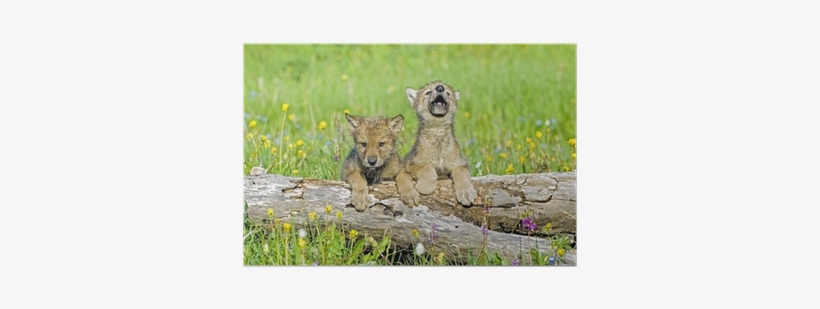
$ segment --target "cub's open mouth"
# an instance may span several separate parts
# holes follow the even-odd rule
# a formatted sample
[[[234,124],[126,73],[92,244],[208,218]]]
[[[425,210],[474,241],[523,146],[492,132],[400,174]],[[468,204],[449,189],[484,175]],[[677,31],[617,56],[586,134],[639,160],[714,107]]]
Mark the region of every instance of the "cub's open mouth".
[[[447,106],[447,102],[446,101],[442,95],[438,95],[430,104],[432,105],[430,106]]]

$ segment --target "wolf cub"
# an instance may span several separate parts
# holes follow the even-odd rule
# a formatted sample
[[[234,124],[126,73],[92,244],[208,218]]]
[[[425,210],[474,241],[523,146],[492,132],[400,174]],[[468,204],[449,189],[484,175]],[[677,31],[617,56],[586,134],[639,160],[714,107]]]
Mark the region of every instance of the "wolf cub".
[[[352,187],[351,202],[357,211],[364,211],[369,204],[368,195],[368,185],[376,184],[383,180],[393,180],[402,168],[401,159],[395,148],[396,139],[403,125],[403,116],[399,115],[391,119],[376,117],[366,118],[345,114],[355,145],[343,163],[341,173],[341,179],[349,183]]]
[[[423,86],[417,90],[406,88],[406,94],[411,106],[416,112],[419,123],[415,144],[404,160],[404,169],[396,176],[396,183],[402,202],[409,207],[413,207],[419,204],[419,193],[427,195],[435,191],[438,179],[452,178],[457,201],[464,206],[471,206],[477,195],[471,182],[468,162],[461,152],[453,131],[454,116],[457,110],[457,102],[459,94],[449,86],[439,81],[434,81]],[[417,180],[414,188],[412,180]]]

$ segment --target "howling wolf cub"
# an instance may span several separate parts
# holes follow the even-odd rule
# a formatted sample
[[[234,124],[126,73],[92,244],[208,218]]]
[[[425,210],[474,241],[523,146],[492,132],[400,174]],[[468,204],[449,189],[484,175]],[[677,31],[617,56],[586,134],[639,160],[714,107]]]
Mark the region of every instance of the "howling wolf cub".
[[[425,85],[418,90],[407,88],[406,94],[411,106],[415,110],[419,121],[419,125],[415,144],[404,160],[404,169],[396,176],[396,184],[403,203],[410,208],[419,204],[419,193],[427,195],[435,191],[438,179],[452,178],[457,199],[459,203],[465,206],[471,206],[477,194],[470,180],[468,162],[462,154],[453,132],[453,124],[459,93],[439,81],[435,81]],[[417,180],[414,189],[412,179]]]
[[[403,124],[403,116],[399,115],[391,119],[378,117],[364,118],[345,114],[351,134],[355,143],[348,156],[342,164],[341,179],[350,183],[352,189],[351,202],[357,211],[364,211],[368,205],[368,185],[378,183],[382,180],[393,180],[399,171],[403,168],[400,157],[395,148],[395,142]]]

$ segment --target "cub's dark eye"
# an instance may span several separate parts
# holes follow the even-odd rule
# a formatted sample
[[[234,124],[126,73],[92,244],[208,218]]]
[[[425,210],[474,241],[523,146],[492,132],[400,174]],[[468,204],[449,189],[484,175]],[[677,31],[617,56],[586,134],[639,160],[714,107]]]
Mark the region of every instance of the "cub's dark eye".
[[[367,147],[367,143],[361,143],[359,144],[363,147]]]
[[[426,95],[430,95],[431,93],[431,91],[428,91],[424,94]]]
[[[379,144],[379,147],[383,147],[385,144],[385,142],[379,142],[378,146]]]

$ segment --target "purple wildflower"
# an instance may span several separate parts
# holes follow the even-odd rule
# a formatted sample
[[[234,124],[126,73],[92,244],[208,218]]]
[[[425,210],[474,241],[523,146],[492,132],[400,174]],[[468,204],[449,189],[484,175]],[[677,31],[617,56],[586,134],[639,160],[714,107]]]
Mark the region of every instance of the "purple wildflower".
[[[481,229],[482,229],[482,234],[486,236],[487,234],[488,236],[488,230],[486,225],[483,225]]]
[[[317,266],[320,264],[318,263],[320,262],[316,261],[312,263],[313,266]]]
[[[524,226],[526,228],[531,232],[537,229],[537,225],[528,217],[523,219],[522,220],[522,226]]]
[[[434,223],[432,226],[432,238],[436,238],[437,236],[436,230],[438,227],[438,225]]]
[[[338,154],[334,154],[333,158],[334,162],[338,162],[339,158]]]
[[[489,205],[485,208],[484,212],[486,213],[489,213],[490,211],[490,206]]]
[[[548,259],[548,265],[555,265],[555,257],[551,256]]]
[[[519,264],[519,263],[518,259],[514,259],[512,262],[512,266],[518,266]]]

